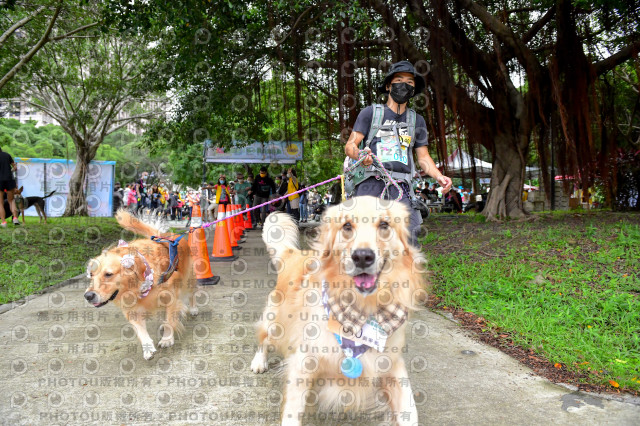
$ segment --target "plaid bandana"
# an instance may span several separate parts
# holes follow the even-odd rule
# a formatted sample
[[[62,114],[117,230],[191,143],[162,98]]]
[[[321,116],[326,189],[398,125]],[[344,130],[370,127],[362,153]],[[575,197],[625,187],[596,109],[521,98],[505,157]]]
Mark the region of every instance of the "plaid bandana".
[[[335,317],[336,319],[346,330],[351,329],[354,334],[358,334],[368,319],[368,316],[358,309],[353,301],[345,300],[349,297],[336,298],[328,295],[328,284],[325,280],[323,283],[323,302],[325,306]],[[407,309],[402,305],[398,303],[390,303],[380,307],[373,316],[383,330],[389,335],[396,331],[406,320],[408,315]]]

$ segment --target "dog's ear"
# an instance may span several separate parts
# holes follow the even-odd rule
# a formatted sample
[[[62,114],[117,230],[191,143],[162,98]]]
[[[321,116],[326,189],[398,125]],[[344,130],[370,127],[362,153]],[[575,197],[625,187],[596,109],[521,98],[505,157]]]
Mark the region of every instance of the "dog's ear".
[[[23,186],[21,186],[18,190],[17,192],[21,194],[23,190]]]
[[[333,245],[339,225],[340,217],[339,212],[336,205],[326,209],[321,218],[321,224],[318,228],[312,247],[319,259],[322,261],[326,260],[331,257],[333,249]]]
[[[410,211],[404,204],[398,203],[393,208],[395,211],[388,209],[386,213],[388,217],[393,218],[393,228],[396,235],[402,244],[404,249],[408,251],[412,247],[410,243],[410,236],[409,232],[410,224]]]
[[[394,268],[394,272],[398,268],[396,278],[407,284],[398,286],[394,293],[400,303],[410,310],[415,310],[423,308],[427,300],[427,292],[430,285],[428,278],[428,272],[426,268],[426,261],[424,256],[419,249],[413,246],[410,242],[410,217],[411,211],[403,204],[399,203],[387,212],[390,217],[399,219],[393,221],[393,227],[395,234],[402,245],[402,254],[395,260],[401,263]]]

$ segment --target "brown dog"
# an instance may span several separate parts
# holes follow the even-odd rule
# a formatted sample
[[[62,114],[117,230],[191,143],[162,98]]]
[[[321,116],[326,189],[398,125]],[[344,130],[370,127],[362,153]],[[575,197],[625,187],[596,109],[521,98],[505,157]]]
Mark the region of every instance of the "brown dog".
[[[89,262],[87,270],[91,283],[83,296],[89,303],[98,308],[111,302],[120,307],[125,317],[135,329],[142,346],[144,358],[148,360],[154,357],[156,349],[146,327],[145,320],[158,310],[164,310],[166,314],[165,320],[162,326],[163,336],[157,345],[161,347],[171,347],[174,343],[174,333],[183,331],[182,318],[187,307],[182,299],[189,299],[191,315],[197,315],[198,311],[193,296],[196,284],[192,268],[192,261],[187,236],[179,241],[177,269],[163,282],[158,284],[161,275],[168,269],[170,262],[168,243],[158,243],[147,239],[139,239],[127,244],[121,241],[121,246],[107,250]],[[118,222],[124,229],[146,237],[162,235],[157,229],[143,222],[125,210],[119,210],[116,215]]]
[[[278,213],[269,215],[262,234],[279,274],[276,288],[271,293],[261,321],[258,325],[258,350],[250,366],[256,374],[268,370],[267,352],[272,349],[284,355],[286,381],[282,411],[282,424],[300,424],[304,418],[305,406],[313,405],[321,410],[368,411],[387,406],[397,424],[417,424],[417,412],[402,353],[405,348],[405,333],[408,312],[419,308],[426,300],[426,278],[423,255],[408,243],[409,211],[404,205],[364,195],[327,209],[322,219],[317,239],[311,245],[312,250],[299,250],[298,245],[298,228],[288,215]]]

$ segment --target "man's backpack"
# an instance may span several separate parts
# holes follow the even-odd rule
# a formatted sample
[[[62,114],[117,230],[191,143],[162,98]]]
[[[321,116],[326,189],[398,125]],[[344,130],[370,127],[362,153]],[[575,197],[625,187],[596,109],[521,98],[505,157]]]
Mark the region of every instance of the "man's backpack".
[[[415,170],[415,162],[413,156],[413,148],[415,140],[416,114],[413,109],[407,108],[407,118],[406,123],[398,123],[391,125],[383,125],[384,113],[384,105],[380,104],[373,104],[373,110],[371,124],[364,147],[368,148],[379,130],[393,131],[398,141],[400,141],[398,128],[406,128],[407,132],[410,137],[410,144],[407,149],[409,166],[411,171],[407,173],[388,171],[392,178],[398,181],[406,182],[410,189]],[[351,173],[345,173],[345,192],[348,198],[354,195],[356,186],[368,178],[375,176],[380,176],[380,173],[371,166],[366,167],[361,164]],[[348,157],[349,167],[357,161]],[[360,147],[362,150],[362,143]]]

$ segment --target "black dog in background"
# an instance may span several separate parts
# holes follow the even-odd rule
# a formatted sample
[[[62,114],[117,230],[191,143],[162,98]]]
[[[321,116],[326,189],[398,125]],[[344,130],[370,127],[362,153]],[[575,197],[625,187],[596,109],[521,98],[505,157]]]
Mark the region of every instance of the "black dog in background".
[[[47,217],[45,211],[45,199],[51,196],[56,192],[55,190],[43,197],[37,196],[22,197],[23,186],[15,190],[14,197],[18,216],[22,215],[22,223],[25,224],[25,216],[24,211],[33,206],[35,207],[41,222],[47,223]],[[4,207],[6,215],[9,216],[11,213],[10,207],[8,202],[5,197],[4,203]]]

